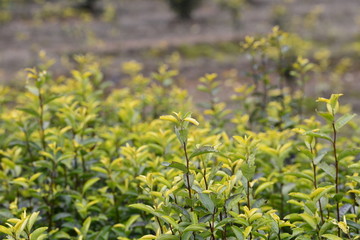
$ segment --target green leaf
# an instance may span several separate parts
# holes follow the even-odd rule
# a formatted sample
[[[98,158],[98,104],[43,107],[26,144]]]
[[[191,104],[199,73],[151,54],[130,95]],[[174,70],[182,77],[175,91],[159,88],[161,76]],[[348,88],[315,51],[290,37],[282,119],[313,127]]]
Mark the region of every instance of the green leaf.
[[[207,231],[206,227],[204,227],[204,224],[200,224],[200,223],[198,224],[192,224],[185,228],[183,232],[185,233],[190,231],[195,232],[200,232]]]
[[[24,218],[26,219],[23,219],[17,222],[15,226],[14,225],[15,234],[16,238],[18,238],[24,230],[27,224],[28,220],[28,218]]]
[[[240,201],[243,197],[244,196],[240,194],[236,194],[228,198],[225,202],[226,208],[229,209],[230,209]]]
[[[35,87],[28,85],[26,87],[28,91],[36,96],[39,96],[39,89]]]
[[[187,142],[188,130],[185,128],[175,126],[175,132],[178,139],[182,145],[186,144]]]
[[[0,226],[0,232],[1,232],[8,235],[12,235],[12,234],[11,230],[1,225]]]
[[[29,180],[31,182],[33,182],[37,179],[43,174],[41,173],[37,173],[33,175],[32,175]]]
[[[95,238],[93,239],[96,240],[104,240],[109,239],[108,235],[109,235],[110,230],[111,232],[111,226],[106,226],[102,228],[101,231],[98,231]]]
[[[243,232],[245,238],[247,238],[251,232],[253,227],[252,226],[248,226],[244,229],[246,230]]]
[[[228,217],[224,219],[216,224],[215,228],[218,229],[218,228],[223,226],[229,223],[231,223],[235,220],[232,218]]]
[[[356,181],[359,185],[360,183],[360,177],[358,176],[348,176],[346,177],[354,181]]]
[[[97,177],[95,178],[90,179],[87,181],[86,182],[83,187],[82,193],[84,194],[90,187],[98,181],[101,179]]]
[[[335,167],[331,166],[324,162],[323,162],[318,165],[325,173],[326,173],[334,179],[335,179],[336,173]]]
[[[56,239],[71,239],[70,235],[67,233],[63,231],[58,231],[60,232],[56,232],[52,237]]]
[[[212,212],[211,214],[207,214],[201,217],[199,220],[200,223],[204,223],[210,221],[210,218],[211,220],[213,216]]]
[[[324,152],[319,153],[317,157],[315,157],[313,161],[315,165],[318,165],[324,157],[328,152],[326,151],[322,151]]]
[[[342,206],[341,206],[339,210],[340,216],[343,216],[348,213],[348,212],[352,207],[352,205],[350,204],[346,204]]]
[[[22,111],[34,116],[34,117],[38,117],[36,118],[40,117],[39,113],[33,109],[29,108],[17,108],[17,110]]]
[[[347,224],[352,228],[358,230],[360,230],[360,224],[357,223],[353,221],[349,220],[347,220]]]
[[[344,94],[332,94],[329,100],[330,100],[330,105],[332,109],[336,109],[338,107],[339,103],[338,101],[339,97],[340,97]]]
[[[258,193],[262,192],[263,190],[268,188],[274,184],[274,182],[265,182],[263,183],[256,188],[258,189],[256,189],[254,194],[255,196],[256,197]]]
[[[128,231],[133,223],[141,216],[137,214],[135,215],[133,215],[126,221],[125,226],[125,231]]]
[[[347,149],[340,152],[338,156],[339,160],[340,160],[344,158],[349,156],[353,156],[356,157],[359,153],[360,155],[360,148],[355,148],[353,149]]]
[[[248,165],[250,164],[244,163],[241,166],[241,170],[245,178],[249,181],[251,181],[255,173],[256,167],[255,165],[251,166]]]
[[[185,186],[188,187],[190,186],[190,188],[192,187],[194,180],[194,175],[192,174],[186,173],[183,175]],[[188,181],[189,179],[189,183]]]
[[[163,234],[158,237],[156,238],[159,240],[177,240],[181,239],[177,236],[169,234]]]
[[[59,95],[54,95],[50,97],[49,96],[46,100],[45,98],[44,104],[47,104],[53,101],[54,100],[59,98],[63,96]]]
[[[62,219],[72,217],[73,215],[69,213],[62,212],[60,213],[56,213],[58,214],[54,215],[54,218],[53,218],[55,221],[62,220]]]
[[[305,133],[305,135],[312,136],[317,138],[321,138],[327,140],[331,142],[333,141],[331,137],[323,133],[316,132],[310,131],[309,131]]]
[[[299,214],[302,219],[306,221],[305,222],[309,224],[315,231],[317,227],[317,224],[314,218],[315,217],[313,217],[306,213],[302,213],[304,214]]]
[[[30,231],[36,220],[40,212],[34,212],[36,213],[32,213],[29,218],[27,226],[27,229]]]
[[[312,182],[313,182],[313,177],[308,175],[308,174],[303,173],[299,172],[294,172],[290,173],[285,173],[285,175],[296,176],[294,177],[302,178],[306,179]]]
[[[340,203],[342,200],[344,196],[344,193],[338,193],[334,195],[333,198],[335,201],[336,202]]]
[[[331,114],[327,112],[318,112],[318,115],[322,117],[327,121],[329,122],[333,122],[334,118],[335,117]]]
[[[241,240],[245,239],[244,238],[242,231],[239,227],[235,226],[232,226],[231,228],[236,237],[236,239]]]
[[[170,163],[168,162],[163,162],[162,165],[164,166],[173,168],[178,169],[185,173],[188,172],[187,168],[184,164],[177,162],[174,161]]]
[[[305,154],[307,158],[312,159],[313,159],[314,155],[313,157],[313,153],[307,149],[300,149],[300,152],[304,154],[304,156]],[[309,148],[310,148],[310,143],[307,141],[305,141],[306,146]]]
[[[173,228],[178,229],[178,225],[174,219],[172,217],[163,215],[159,217],[169,224],[172,225]]]
[[[319,231],[320,236],[321,235],[327,231],[328,230],[330,229],[335,225],[331,222],[325,222],[321,227]]]
[[[316,189],[310,194],[310,198],[315,202],[316,202],[327,193],[333,189],[335,187],[333,186],[328,186],[326,187],[320,187]]]
[[[138,204],[133,204],[129,205],[130,208],[134,208],[144,211],[148,213],[154,214],[155,213],[155,209],[150,206],[140,203],[136,203]]]
[[[189,158],[191,159],[197,156],[208,153],[216,153],[218,152],[214,147],[210,146],[201,146],[200,148],[196,148],[192,154],[191,154]]]
[[[83,225],[81,229],[81,232],[83,235],[85,239],[90,226],[92,220],[91,217],[89,217],[84,221]]]
[[[310,200],[310,196],[304,193],[298,192],[292,192],[288,194],[290,195],[288,196],[290,196],[301,199]]]
[[[30,240],[38,240],[38,239],[42,233],[43,234],[48,228],[46,227],[42,227],[40,228],[39,228],[33,231],[30,235]]]
[[[338,130],[342,128],[344,126],[356,116],[356,114],[346,114],[340,117],[340,118],[336,120],[335,125],[335,129]]]
[[[181,237],[181,240],[189,240],[191,238],[192,234],[192,233],[190,230],[189,232],[183,233]]]
[[[171,204],[172,208],[177,212],[180,213],[188,219],[190,220],[190,215],[188,211],[184,208],[175,204]]]
[[[342,238],[332,234],[324,234],[320,236],[327,238],[325,239],[334,240],[342,240]]]
[[[104,174],[108,174],[107,170],[103,168],[96,166],[91,167],[91,170],[94,171],[99,172]]]
[[[210,213],[214,213],[215,206],[213,202],[210,197],[206,194],[202,193],[199,193],[200,200],[202,204]]]
[[[10,183],[17,184],[23,186],[24,188],[28,188],[28,180],[22,177],[18,177],[20,178],[17,178],[12,181],[10,181]]]

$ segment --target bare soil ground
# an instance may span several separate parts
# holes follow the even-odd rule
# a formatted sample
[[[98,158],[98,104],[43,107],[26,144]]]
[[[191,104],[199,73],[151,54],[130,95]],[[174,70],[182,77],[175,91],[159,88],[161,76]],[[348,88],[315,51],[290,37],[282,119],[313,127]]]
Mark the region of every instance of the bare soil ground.
[[[205,0],[203,5],[195,12],[193,20],[188,22],[181,22],[175,19],[173,14],[168,8],[164,0],[106,0],[105,4],[111,4],[115,10],[115,17],[110,21],[106,21],[102,18],[71,17],[67,18],[59,17],[55,14],[41,18],[36,16],[46,15],[46,6],[42,6],[29,2],[25,4],[15,2],[10,6],[13,13],[13,20],[0,25],[0,82],[15,83],[20,81],[21,86],[23,76],[17,72],[26,67],[36,66],[40,61],[36,54],[41,50],[46,51],[48,57],[56,59],[58,63],[51,69],[57,74],[64,73],[66,69],[66,64],[73,55],[77,54],[92,53],[104,62],[104,69],[107,79],[117,82],[121,75],[119,66],[122,62],[134,59],[144,63],[146,72],[153,71],[165,57],[161,55],[150,54],[152,49],[161,49],[170,52],[180,46],[202,44],[216,44],[220,42],[232,42],[241,40],[244,36],[269,32],[274,23],[274,9],[280,2],[276,0],[257,0],[255,5],[249,5],[244,9],[241,26],[237,31],[231,26],[231,19],[227,11],[220,9],[213,1]],[[290,30],[329,48],[337,54],[343,54],[344,49],[360,35],[360,0],[295,0],[290,3],[283,5],[287,10],[284,23]],[[183,78],[188,80],[183,85],[196,95],[195,86],[198,78],[205,73],[212,72],[222,72],[232,69],[236,69],[240,72],[248,67],[246,58],[242,55],[224,54],[218,57],[201,56],[194,58],[184,58],[180,66]],[[360,89],[358,76],[356,72],[347,75],[345,91],[349,93],[350,100],[359,110],[360,106],[358,94]],[[318,19],[312,26],[308,26],[311,12],[315,13],[320,12]],[[71,6],[71,1],[62,1],[62,7]]]

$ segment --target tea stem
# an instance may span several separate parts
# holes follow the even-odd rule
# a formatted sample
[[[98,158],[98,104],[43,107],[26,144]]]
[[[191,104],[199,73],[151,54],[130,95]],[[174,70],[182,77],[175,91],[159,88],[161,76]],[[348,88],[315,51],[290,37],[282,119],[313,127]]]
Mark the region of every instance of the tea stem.
[[[337,153],[337,133],[335,125],[335,124],[334,120],[332,124],[333,132],[333,142],[332,140],[333,151],[335,162],[335,171],[336,169],[335,178],[335,191],[337,195],[339,192],[339,163]],[[340,222],[340,212],[339,201],[337,201],[336,206],[337,217],[337,221]],[[338,226],[338,235],[340,238],[341,231],[340,233],[340,229]]]
[[[186,163],[187,171],[185,175],[186,175],[187,184],[186,188],[187,187],[190,200],[192,200],[192,196],[190,182],[190,178],[189,174],[190,170],[190,162],[187,152],[187,145],[184,141],[183,146],[183,148],[186,160]],[[191,211],[193,211],[193,207],[191,205]]]

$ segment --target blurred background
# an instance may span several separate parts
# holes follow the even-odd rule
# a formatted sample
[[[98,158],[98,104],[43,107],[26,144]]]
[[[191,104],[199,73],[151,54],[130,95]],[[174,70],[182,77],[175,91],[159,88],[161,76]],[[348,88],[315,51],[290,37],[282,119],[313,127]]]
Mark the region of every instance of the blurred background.
[[[162,62],[180,71],[177,84],[188,89],[196,97],[196,86],[200,77],[207,73],[217,72],[224,82],[226,92],[226,79],[235,77],[242,81],[248,81],[247,73],[251,67],[248,52],[244,51],[240,44],[247,35],[258,36],[269,34],[273,26],[278,25],[282,30],[293,34],[292,47],[296,50],[296,54],[306,57],[319,66],[321,74],[313,74],[307,87],[309,95],[316,95],[334,92],[342,92],[346,94],[347,101],[353,104],[356,111],[360,111],[360,103],[358,95],[360,90],[359,72],[360,48],[360,0],[191,0],[0,0],[0,83],[23,86],[25,77],[24,68],[42,65],[51,70],[55,76],[60,74],[69,75],[69,70],[75,66],[74,56],[83,55],[94,58],[100,63],[105,78],[120,86],[123,72],[123,63],[130,61],[140,62],[145,75],[157,69]]]

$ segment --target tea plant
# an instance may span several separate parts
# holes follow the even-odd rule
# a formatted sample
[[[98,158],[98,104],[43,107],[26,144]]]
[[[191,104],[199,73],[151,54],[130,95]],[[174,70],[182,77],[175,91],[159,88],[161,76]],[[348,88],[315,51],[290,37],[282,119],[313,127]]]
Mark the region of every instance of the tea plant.
[[[0,225],[0,232],[1,232],[7,235],[7,239],[16,240],[24,239],[29,240],[41,240],[46,238],[48,236],[44,233],[47,229],[47,227],[41,227],[34,230],[32,230],[33,227],[38,217],[39,213],[39,212],[32,213],[31,215],[27,216],[26,212],[24,212],[21,216],[20,220],[15,218],[9,219],[7,221],[7,226],[4,226]]]
[[[298,53],[289,71],[285,65],[289,48],[296,48],[289,36],[276,27],[270,35],[256,37],[247,37],[242,45],[250,60],[248,75],[252,82],[239,85],[235,80],[233,97],[220,101],[221,78],[214,74],[208,74],[201,78],[198,89],[207,94],[203,108],[205,117],[193,106],[186,91],[175,86],[179,71],[161,64],[156,72],[148,75],[142,73],[142,64],[133,61],[123,64],[125,86],[121,88],[110,88],[95,57],[88,55],[75,57],[76,68],[66,76],[54,77],[48,68],[53,64],[41,64],[41,68],[28,69],[26,89],[0,88],[0,217],[2,238],[12,239],[200,239],[359,239],[360,224],[359,157],[358,119],[346,105],[340,104],[340,94],[334,94],[329,98],[319,98],[318,115],[323,119],[317,120],[309,110],[303,107],[305,100],[305,84],[312,77],[310,73],[324,67],[327,63],[313,63]],[[285,77],[293,77],[299,83],[290,89]]]

